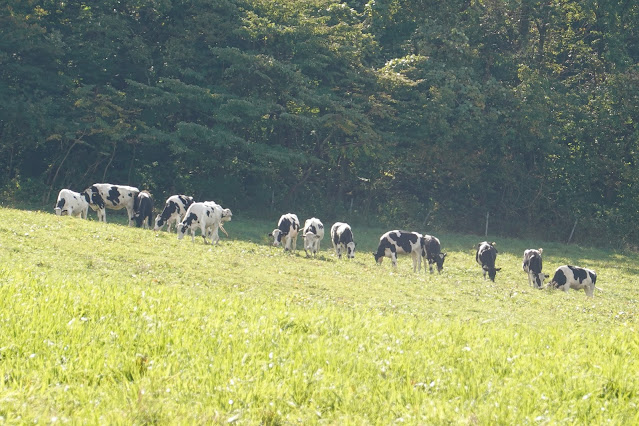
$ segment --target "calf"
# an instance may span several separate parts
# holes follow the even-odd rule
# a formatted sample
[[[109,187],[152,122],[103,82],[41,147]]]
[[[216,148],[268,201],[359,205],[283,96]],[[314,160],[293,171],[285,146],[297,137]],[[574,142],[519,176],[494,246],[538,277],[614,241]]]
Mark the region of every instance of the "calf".
[[[134,214],[133,219],[137,227],[151,228],[152,221],[153,207],[153,201],[151,195],[148,191],[144,190],[138,194],[139,195],[135,198],[134,207]]]
[[[281,216],[278,222],[278,227],[267,235],[274,238],[273,246],[279,246],[283,241],[284,251],[292,250],[294,251],[296,247],[297,236],[300,228],[300,223],[297,216],[291,212]]]
[[[539,248],[538,250],[528,249],[524,251],[522,267],[524,271],[528,274],[529,284],[536,288],[541,289],[543,285],[543,282],[548,276],[542,273],[542,257],[543,249]]]
[[[568,265],[564,265],[557,268],[550,284],[553,287],[566,291],[570,288],[577,290],[583,289],[588,297],[594,297],[594,291],[595,287],[597,277],[595,271],[589,269]]]
[[[324,227],[321,221],[314,217],[306,220],[302,233],[302,236],[304,240],[304,248],[307,256],[309,256],[309,253],[314,256],[319,252],[320,248],[320,243],[324,236]]]
[[[194,201],[193,197],[182,195],[172,195],[166,201],[163,211],[156,217],[154,231],[160,231],[166,223],[168,232],[171,232],[171,227],[173,223],[177,224],[182,221],[187,210]]]
[[[54,210],[57,216],[66,215],[80,217],[86,220],[89,206],[89,195],[85,192],[79,193],[66,189],[60,190]]]
[[[482,267],[484,279],[486,279],[486,274],[487,272],[489,277],[494,283],[496,275],[496,272],[501,270],[501,268],[495,268],[495,263],[497,252],[494,242],[490,243],[485,241],[477,244],[476,262]]]
[[[341,259],[342,251],[346,250],[348,258],[354,258],[355,249],[355,245],[351,228],[347,223],[337,222],[332,225],[330,232],[333,246],[339,259]]]
[[[421,259],[423,239],[422,235],[416,232],[410,232],[397,230],[393,230],[386,233],[381,236],[377,251],[373,253],[375,260],[378,264],[382,263],[384,257],[389,257],[395,269],[397,265],[397,255],[402,253],[411,254],[413,261],[413,271],[421,270]]]
[[[441,245],[439,239],[433,236],[428,235],[424,235],[423,240],[422,252],[422,256],[424,260],[428,260],[430,273],[434,272],[433,271],[433,264],[434,262],[437,266],[438,273],[441,273],[446,255],[446,253],[441,253]]]
[[[141,191],[137,188],[129,186],[100,183],[93,185],[85,190],[89,197],[89,201],[90,207],[97,212],[99,222],[100,221],[106,222],[106,209],[119,210],[125,208],[127,211],[130,227],[133,223],[134,207],[136,198]]]
[[[195,202],[190,205],[183,220],[177,226],[177,237],[181,240],[188,231],[191,230],[192,240],[195,243],[195,232],[199,229],[205,244],[208,244],[207,237],[211,239],[212,244],[217,243],[219,239],[218,231],[223,221],[227,221],[231,220],[232,214],[229,209],[225,209],[213,202]]]

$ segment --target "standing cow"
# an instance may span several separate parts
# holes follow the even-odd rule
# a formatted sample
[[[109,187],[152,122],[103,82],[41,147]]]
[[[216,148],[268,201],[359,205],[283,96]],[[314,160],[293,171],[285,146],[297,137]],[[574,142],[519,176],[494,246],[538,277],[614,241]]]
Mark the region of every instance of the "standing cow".
[[[433,236],[427,235],[423,236],[422,256],[424,259],[424,261],[428,260],[430,274],[433,272],[433,264],[434,262],[437,266],[438,273],[442,273],[444,261],[447,254],[445,253],[441,253],[441,245],[439,239]]]
[[[78,193],[68,189],[62,189],[59,193],[54,210],[57,216],[66,215],[80,217],[86,220],[89,207],[89,197],[86,192]]]
[[[394,230],[385,233],[381,236],[377,251],[373,253],[376,263],[381,264],[385,256],[391,259],[393,267],[397,268],[397,255],[402,253],[411,254],[413,261],[413,271],[421,270],[421,265],[423,238],[422,235],[416,232],[411,232],[398,230]]]
[[[320,251],[320,243],[324,236],[324,227],[321,221],[314,217],[306,220],[302,233],[302,236],[304,240],[304,248],[307,256],[311,255],[314,256]]]
[[[296,243],[298,234],[300,227],[300,223],[298,217],[292,213],[288,213],[281,216],[278,222],[278,227],[267,235],[274,238],[273,246],[278,246],[283,243],[285,252],[289,250],[294,251],[296,248]]]
[[[104,183],[99,183],[93,185],[85,190],[89,197],[90,207],[97,212],[99,222],[100,221],[106,222],[106,209],[118,210],[126,208],[130,227],[133,223],[134,207],[136,198],[140,192],[138,188],[129,186],[108,184]]]
[[[529,284],[536,288],[541,289],[543,285],[543,282],[548,276],[542,273],[542,257],[543,249],[539,248],[538,250],[532,249],[528,249],[524,251],[522,269],[528,274]]]
[[[189,230],[191,231],[192,241],[195,242],[195,232],[199,229],[205,244],[208,244],[207,237],[211,239],[212,245],[219,241],[218,229],[221,225],[223,221],[231,220],[232,214],[229,209],[225,209],[213,202],[194,202],[188,209],[182,222],[177,225],[177,237],[181,240]]]
[[[150,229],[152,224],[153,205],[153,201],[151,195],[148,191],[144,190],[138,194],[139,195],[135,198],[134,207],[134,214],[133,219],[137,227],[142,227]]]
[[[490,243],[486,241],[477,244],[476,260],[478,264],[482,267],[484,279],[486,279],[486,274],[487,272],[491,281],[495,282],[496,273],[502,269],[500,268],[496,268],[495,263],[497,255],[497,251],[494,242]]]
[[[183,220],[187,210],[194,201],[192,197],[184,195],[171,195],[166,201],[163,211],[156,217],[154,230],[159,231],[166,223],[167,227],[167,232],[171,232],[171,226],[175,223],[176,225]]]
[[[597,277],[595,271],[589,269],[568,265],[564,265],[557,268],[550,284],[552,287],[560,289],[567,292],[570,287],[575,290],[579,290],[583,289],[588,297],[593,297],[595,288],[600,289],[595,285]]]
[[[337,222],[332,225],[330,233],[333,246],[339,259],[341,259],[342,251],[345,250],[348,258],[354,258],[355,248],[356,245],[353,238],[352,230],[349,224],[340,222]]]

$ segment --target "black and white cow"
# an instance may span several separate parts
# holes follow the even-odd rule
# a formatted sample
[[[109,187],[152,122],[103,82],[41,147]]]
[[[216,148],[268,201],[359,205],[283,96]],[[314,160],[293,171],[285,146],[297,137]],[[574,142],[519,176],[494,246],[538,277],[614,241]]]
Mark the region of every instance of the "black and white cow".
[[[164,225],[167,224],[167,231],[171,233],[171,227],[173,223],[177,224],[183,220],[187,210],[194,201],[192,197],[184,195],[172,195],[166,200],[164,208],[161,214],[156,216],[154,230],[157,231],[161,230]]]
[[[133,219],[137,227],[151,228],[152,221],[153,207],[153,200],[150,193],[146,190],[142,190],[135,199],[134,206],[134,214]]]
[[[597,276],[594,270],[568,265],[564,265],[557,268],[550,284],[554,288],[560,289],[566,292],[571,288],[575,290],[579,290],[583,289],[588,297],[593,297],[595,288],[600,289],[595,285]]]
[[[413,271],[421,270],[421,265],[423,238],[422,235],[416,232],[411,232],[398,230],[394,230],[385,233],[381,236],[377,251],[373,253],[375,260],[378,264],[382,263],[384,257],[390,257],[393,267],[397,268],[397,255],[402,253],[411,254],[413,261]]]
[[[437,265],[438,274],[442,272],[445,258],[447,254],[441,252],[441,245],[439,239],[433,236],[428,235],[424,235],[423,237],[422,256],[424,260],[428,260],[430,273],[434,272],[433,271],[433,262]]]
[[[195,232],[199,229],[205,244],[208,244],[207,237],[211,238],[211,243],[215,245],[219,240],[218,230],[221,226],[223,221],[227,221],[231,220],[232,214],[229,209],[225,209],[213,202],[193,202],[188,209],[184,218],[177,226],[177,237],[181,240],[190,229],[193,243],[195,241]]]
[[[66,215],[79,217],[86,219],[88,214],[89,204],[89,197],[86,192],[78,193],[68,189],[61,189],[58,196],[55,208],[54,209],[57,216]]]
[[[496,272],[501,270],[501,268],[495,268],[495,262],[497,255],[497,251],[494,242],[490,243],[486,241],[477,244],[476,260],[478,264],[482,267],[484,279],[486,279],[486,274],[487,272],[489,277],[494,283],[496,275]]]
[[[106,222],[106,209],[119,210],[125,208],[127,211],[129,222],[129,227],[133,224],[134,206],[136,198],[140,192],[138,188],[129,186],[108,184],[104,183],[99,183],[93,185],[85,190],[89,197],[89,201],[90,207],[97,212],[99,222],[100,221]]]
[[[298,234],[300,227],[300,223],[298,217],[292,213],[288,213],[281,216],[278,222],[278,227],[267,235],[274,238],[273,246],[278,246],[283,243],[284,249],[286,251],[290,250],[294,251],[296,248],[296,243]]]
[[[536,249],[528,249],[524,251],[522,267],[524,271],[528,274],[529,284],[536,288],[541,289],[544,281],[548,276],[542,273],[542,258],[543,248]]]
[[[335,222],[332,226],[330,231],[332,243],[338,257],[341,259],[342,251],[345,250],[348,258],[354,258],[355,249],[356,245],[353,238],[352,230],[349,224],[340,222]]]
[[[324,236],[324,227],[321,221],[317,218],[313,217],[305,221],[305,224],[302,232],[302,236],[304,240],[304,248],[307,256],[311,255],[314,256],[320,251],[320,243]]]

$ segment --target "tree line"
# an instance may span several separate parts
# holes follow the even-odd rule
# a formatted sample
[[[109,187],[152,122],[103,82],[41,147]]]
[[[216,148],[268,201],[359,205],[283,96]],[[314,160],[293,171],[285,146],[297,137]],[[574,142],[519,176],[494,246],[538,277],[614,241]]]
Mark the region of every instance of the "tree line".
[[[332,0],[103,0],[99,1],[7,0],[0,8],[0,189],[4,203],[52,204],[59,188],[81,189],[97,181],[135,185],[150,190],[160,203],[170,194],[187,193],[198,199],[212,199],[249,215],[294,210],[338,218],[349,217],[386,224],[482,233],[489,212],[491,233],[560,240],[577,224],[574,240],[635,247],[639,240],[639,153],[639,4],[633,1],[507,0],[382,0],[337,2]]]

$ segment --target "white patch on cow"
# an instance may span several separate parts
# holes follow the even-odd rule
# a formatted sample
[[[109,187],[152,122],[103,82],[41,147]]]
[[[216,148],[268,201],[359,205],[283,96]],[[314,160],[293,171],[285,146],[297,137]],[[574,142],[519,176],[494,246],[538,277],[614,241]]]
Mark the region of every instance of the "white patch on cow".
[[[284,251],[295,251],[297,239],[300,227],[300,223],[298,217],[292,213],[288,213],[281,216],[278,222],[278,227],[268,234],[270,236],[274,238],[273,246],[279,246],[283,243]]]
[[[337,222],[332,225],[330,232],[331,240],[337,256],[341,259],[342,251],[346,250],[347,256],[349,258],[354,258],[356,245],[353,239],[352,229],[348,223]],[[348,234],[348,238],[344,237]]]
[[[320,251],[320,243],[324,236],[324,227],[321,221],[314,217],[305,221],[305,224],[302,232],[302,236],[304,240],[304,248],[307,256],[311,255],[314,256]]]
[[[106,222],[106,209],[117,210],[126,209],[129,221],[129,227],[133,224],[134,209],[135,199],[140,192],[139,188],[123,185],[115,185],[103,183],[97,183],[86,189],[85,191],[90,197],[89,203],[91,208],[97,212],[98,220]],[[102,205],[99,204],[101,201]]]
[[[218,230],[223,222],[231,220],[232,214],[230,209],[225,209],[213,202],[194,202],[188,209],[182,221],[177,226],[177,233],[178,239],[182,239],[186,233],[190,230],[193,242],[195,242],[195,233],[199,229],[205,244],[208,244],[207,237],[211,239],[211,244],[216,244],[219,240]]]
[[[59,193],[54,210],[57,216],[66,215],[87,219],[89,204],[85,197],[85,193],[78,193],[68,189],[62,189]]]

